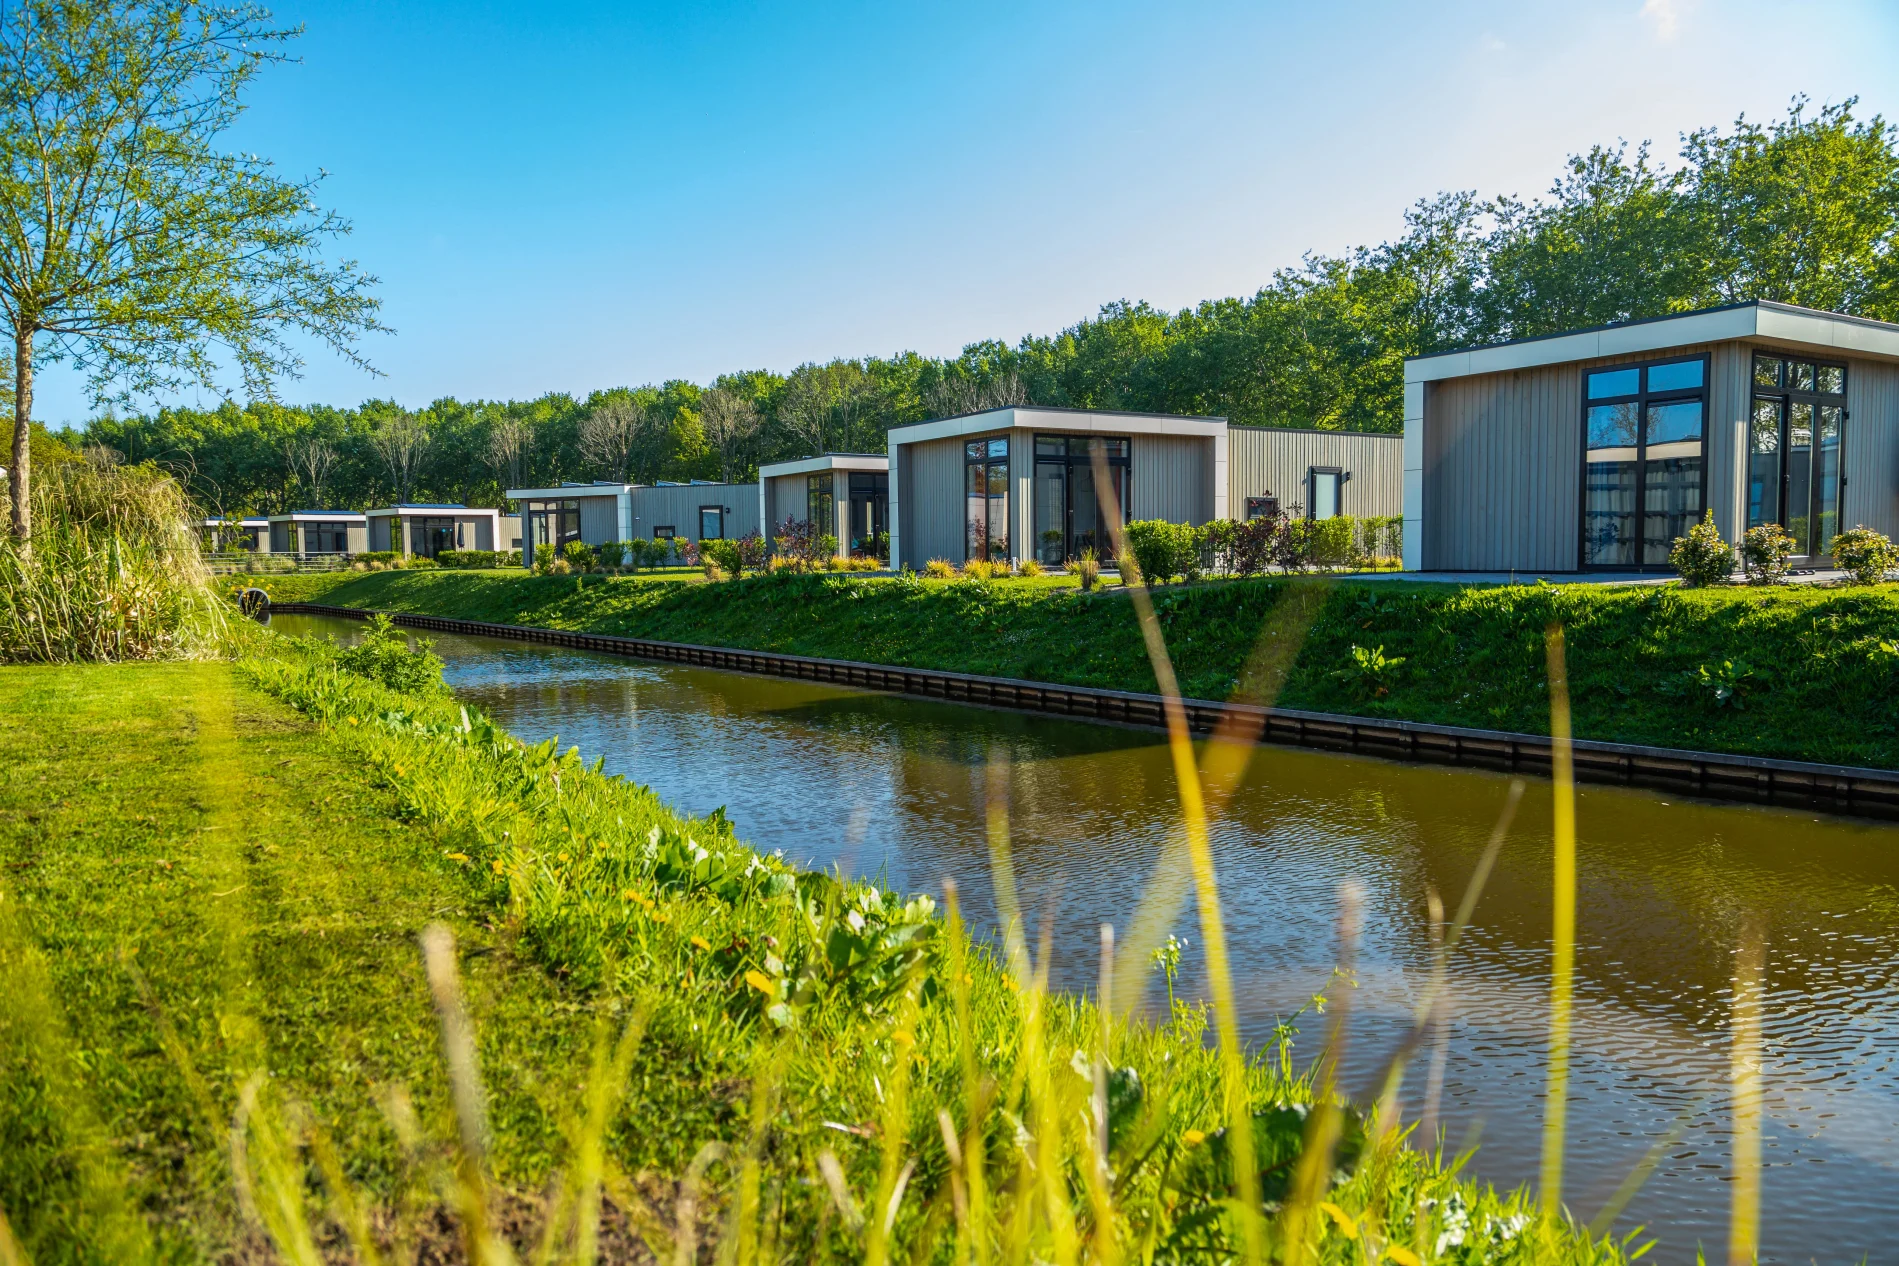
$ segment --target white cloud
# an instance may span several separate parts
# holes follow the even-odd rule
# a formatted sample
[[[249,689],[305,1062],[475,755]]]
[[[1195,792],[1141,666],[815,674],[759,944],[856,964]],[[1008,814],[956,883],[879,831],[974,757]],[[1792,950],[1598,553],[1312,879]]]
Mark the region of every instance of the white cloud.
[[[1657,38],[1664,41],[1671,40],[1678,32],[1682,17],[1680,0],[1645,0],[1641,13],[1642,17],[1652,23]]]

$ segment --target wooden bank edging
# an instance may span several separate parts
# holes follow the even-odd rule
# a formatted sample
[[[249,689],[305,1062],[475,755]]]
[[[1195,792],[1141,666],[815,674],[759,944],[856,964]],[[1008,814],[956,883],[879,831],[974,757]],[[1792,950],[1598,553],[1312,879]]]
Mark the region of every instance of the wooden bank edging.
[[[398,626],[501,638],[719,669],[801,679],[953,702],[1147,727],[1164,727],[1163,700],[1158,695],[941,671],[385,611]],[[1857,767],[1576,739],[1573,745],[1575,774],[1580,780],[1652,787],[1716,798],[1791,805],[1884,818],[1899,818],[1899,772]],[[1183,701],[1192,729],[1209,734],[1226,721],[1269,742],[1417,761],[1549,774],[1552,741],[1546,736],[1190,699]],[[311,603],[280,603],[270,610],[366,619],[378,611]]]

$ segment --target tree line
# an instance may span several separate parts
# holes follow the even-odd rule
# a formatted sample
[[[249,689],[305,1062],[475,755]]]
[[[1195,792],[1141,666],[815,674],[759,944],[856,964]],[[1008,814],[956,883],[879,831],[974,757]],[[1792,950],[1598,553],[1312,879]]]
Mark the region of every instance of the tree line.
[[[370,505],[395,498],[500,505],[504,488],[574,480],[751,479],[760,464],[828,451],[882,451],[891,426],[1016,403],[1220,416],[1245,425],[1395,431],[1402,425],[1402,363],[1407,356],[1760,298],[1888,320],[1899,319],[1899,128],[1855,115],[1856,99],[1818,107],[1797,97],[1782,116],[1686,134],[1674,163],[1657,161],[1650,145],[1606,144],[1569,158],[1545,195],[1530,199],[1451,191],[1413,205],[1397,238],[1280,270],[1252,296],[1212,300],[1174,312],[1122,300],[1054,335],[973,343],[952,359],[903,354],[726,374],[705,385],[682,381],[519,402],[441,400],[416,411],[373,399],[356,409],[259,403],[103,417],[88,424],[75,442],[177,469],[204,506],[218,513]]]

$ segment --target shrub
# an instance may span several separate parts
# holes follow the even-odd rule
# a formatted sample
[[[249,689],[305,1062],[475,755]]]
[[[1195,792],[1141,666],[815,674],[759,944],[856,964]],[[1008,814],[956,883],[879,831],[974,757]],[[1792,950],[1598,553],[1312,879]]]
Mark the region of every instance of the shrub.
[[[754,531],[738,539],[736,543],[738,561],[745,570],[757,570],[763,567],[769,551],[763,536],[758,532]],[[732,569],[736,575],[738,569]]]
[[[368,564],[399,565],[404,555],[398,551],[368,551],[355,555],[355,558]]]
[[[700,542],[699,552],[708,569],[707,576],[712,576],[712,569],[717,569],[722,575],[712,578],[721,579],[727,576],[737,576],[742,574],[743,564],[739,542],[733,540],[713,539]]]
[[[687,566],[698,566],[700,559],[700,548],[699,543],[690,538],[680,537],[672,540],[673,553],[680,564]]]
[[[1030,558],[1023,561],[1018,568],[1018,574],[1024,577],[1032,578],[1042,576],[1043,568],[1037,560]]]
[[[570,541],[561,548],[560,558],[567,562],[571,569],[583,571],[595,565],[596,552],[591,546],[579,541]]]
[[[636,541],[632,542],[614,540],[601,543],[597,550],[598,565],[616,568],[629,564],[630,547],[636,547],[641,543]]]
[[[823,561],[837,553],[836,537],[818,532],[811,522],[789,518],[775,532],[773,540],[778,558],[783,560],[782,564],[775,560],[773,570],[798,571],[815,570],[822,566]]]
[[[988,560],[973,559],[965,561],[961,569],[961,574],[966,578],[981,580],[987,580],[992,578],[996,575],[999,565]]]
[[[438,553],[435,560],[439,566],[447,568],[493,568],[508,565],[508,552],[485,550],[450,550]],[[517,553],[514,565],[519,565]]]
[[[1233,524],[1226,550],[1225,563],[1227,569],[1235,575],[1247,577],[1263,573],[1271,565],[1273,540],[1280,521],[1275,517],[1258,517],[1243,523]]]
[[[378,682],[391,689],[407,693],[428,694],[442,690],[443,661],[433,653],[433,640],[418,639],[413,650],[406,634],[394,626],[386,614],[378,613],[371,618],[366,635],[361,642],[340,652],[337,657],[338,667]]]
[[[1171,577],[1199,573],[1200,552],[1204,531],[1187,524],[1173,524],[1160,519],[1131,522],[1124,531],[1126,552],[1133,557],[1140,577],[1151,583],[1164,583]]]
[[[837,554],[833,554],[824,561],[824,569],[830,572],[845,572],[853,569],[853,564],[851,559],[845,556]]]
[[[1305,534],[1305,557],[1313,565],[1323,568],[1347,568],[1357,565],[1360,559],[1356,521],[1348,516],[1335,516],[1329,519],[1315,520],[1300,520],[1298,529]]]
[[[0,543],[0,660],[47,662],[142,659],[209,653],[223,630],[226,607],[217,598],[190,522],[190,508],[177,482],[151,464],[118,467],[74,463],[48,466],[32,487],[34,534],[28,551],[8,537]]]
[[[1730,577],[1735,565],[1734,553],[1715,526],[1713,510],[1708,509],[1701,522],[1691,527],[1686,535],[1675,539],[1669,555],[1669,562],[1687,586],[1705,586],[1719,583]]]
[[[546,566],[546,574],[564,576],[572,573],[576,568],[564,557],[556,556],[549,561]]]
[[[709,556],[704,559],[702,566],[703,572],[707,580],[713,582],[721,582],[728,579],[728,571],[715,559]]]
[[[947,579],[955,576],[955,568],[946,560],[939,558],[934,558],[927,562],[924,569],[924,574],[930,577],[940,579]]]
[[[1877,584],[1899,561],[1899,552],[1885,535],[1860,525],[1835,537],[1830,550],[1836,566],[1850,574],[1857,584]]]

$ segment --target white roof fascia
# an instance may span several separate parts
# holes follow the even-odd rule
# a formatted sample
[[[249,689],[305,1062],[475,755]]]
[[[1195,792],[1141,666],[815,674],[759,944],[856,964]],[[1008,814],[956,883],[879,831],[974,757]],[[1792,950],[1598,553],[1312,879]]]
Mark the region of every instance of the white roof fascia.
[[[1155,414],[1105,413],[1044,410],[1028,406],[1017,406],[988,412],[891,429],[892,447],[964,435],[988,433],[1004,429],[1031,429],[1049,432],[1082,432],[1091,434],[1217,436],[1226,433],[1228,426],[1226,419]]]
[[[1405,382],[1414,383],[1593,360],[1604,357],[1661,351],[1669,348],[1756,338],[1808,348],[1819,348],[1899,359],[1899,327],[1765,302],[1499,346],[1410,359],[1405,363]]]
[[[1821,346],[1843,351],[1899,358],[1899,328],[1862,321],[1834,319],[1803,311],[1792,311],[1771,307],[1762,307],[1757,333],[1759,337],[1808,346]]]
[[[508,499],[521,500],[561,500],[585,497],[602,497],[617,496],[640,485],[589,484],[577,487],[528,489],[507,489],[505,495]]]
[[[878,455],[825,455],[817,457],[760,466],[760,479],[795,475],[826,470],[888,471],[889,457]]]
[[[269,516],[268,522],[310,521],[333,522],[339,521],[350,522],[366,522],[366,514],[354,512],[290,512]]]

